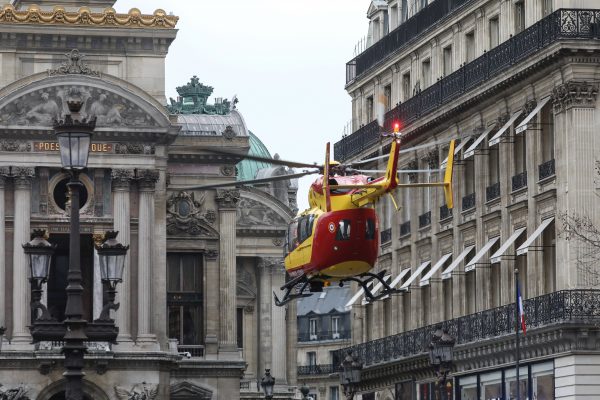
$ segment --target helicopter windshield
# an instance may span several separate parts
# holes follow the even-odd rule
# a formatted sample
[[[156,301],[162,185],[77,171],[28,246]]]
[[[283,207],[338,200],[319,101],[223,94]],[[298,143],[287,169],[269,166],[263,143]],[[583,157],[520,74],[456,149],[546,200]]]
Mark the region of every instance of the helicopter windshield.
[[[288,242],[287,244],[288,248],[288,252],[290,252],[294,250],[299,244],[298,237],[298,220],[294,220],[289,224],[288,229]]]

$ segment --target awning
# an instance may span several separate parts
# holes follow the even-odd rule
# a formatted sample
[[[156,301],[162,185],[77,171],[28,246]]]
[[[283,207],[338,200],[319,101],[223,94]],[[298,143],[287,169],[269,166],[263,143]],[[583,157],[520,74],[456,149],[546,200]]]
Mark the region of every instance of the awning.
[[[475,247],[474,245],[470,245],[465,248],[456,259],[454,259],[450,265],[442,272],[442,280],[448,279],[451,278],[451,274],[453,270],[457,268],[457,267],[462,261]]]
[[[383,286],[383,284],[379,281],[377,281],[377,283],[373,289],[372,288],[371,293],[374,297]],[[385,275],[384,279],[388,284],[391,279],[392,275]],[[364,296],[366,297],[362,300],[362,305],[365,305],[369,303],[368,297]],[[374,282],[376,281],[371,281]]]
[[[510,128],[517,118],[521,115],[523,111],[521,110],[513,114],[503,127],[491,138],[489,142],[489,146],[492,146],[500,142],[500,139],[503,134]]]
[[[454,152],[454,153],[455,158],[457,154],[461,151],[463,147],[465,147],[471,138],[471,136],[468,136],[461,139],[460,138],[460,143],[455,147]],[[445,168],[447,163],[448,158],[446,155],[446,157],[442,162],[440,168]]]
[[[411,270],[411,268],[407,268],[403,270],[402,270],[398,276],[390,283],[390,287],[393,288],[395,288],[398,284]],[[389,295],[387,295],[383,297],[382,296],[381,300],[385,299],[389,297]]]
[[[534,232],[532,235],[527,238],[527,239],[516,251],[517,255],[522,255],[527,253],[530,246],[541,234],[554,220],[554,216],[543,221]]]
[[[547,96],[541,100],[530,114],[516,127],[515,132],[517,134],[523,132],[528,129],[528,124],[539,112],[548,102],[550,100],[550,96]]]
[[[526,229],[525,227],[518,229],[509,237],[507,241],[503,243],[501,247],[492,255],[490,259],[492,264],[500,262],[502,257],[506,251],[514,242]]]
[[[364,295],[364,289],[361,287],[354,295],[346,304],[345,307],[350,307]],[[373,282],[372,281],[367,284],[370,290],[373,286]]]
[[[500,238],[501,237],[494,237],[487,242],[474,257],[474,258],[470,260],[468,264],[465,267],[465,272],[468,272],[474,269],[475,269],[477,263],[489,250]]]
[[[418,268],[407,280],[400,288],[400,290],[408,290],[409,287],[412,283],[414,281],[419,277],[425,268],[430,265],[431,261],[424,261]]]
[[[425,286],[430,284],[430,280],[433,275],[439,270],[452,255],[452,253],[450,253],[442,256],[438,261],[422,279],[420,280],[419,285],[421,286]]]
[[[465,159],[474,155],[475,150],[496,126],[497,125],[493,125],[484,130],[484,131],[471,145],[470,147],[465,150],[463,157],[463,159]]]

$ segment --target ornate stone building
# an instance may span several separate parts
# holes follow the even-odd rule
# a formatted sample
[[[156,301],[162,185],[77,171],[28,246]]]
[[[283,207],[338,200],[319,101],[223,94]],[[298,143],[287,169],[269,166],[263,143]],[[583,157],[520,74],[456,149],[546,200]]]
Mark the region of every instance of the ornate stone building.
[[[213,190],[188,190],[190,186],[236,179],[236,163],[250,177],[286,174],[285,170],[208,152],[207,147],[254,152],[265,147],[250,133],[235,103],[220,99],[207,103],[213,89],[200,83],[196,77],[177,89],[180,96],[166,107],[164,80],[164,60],[176,33],[177,18],[159,10],[148,16],[135,9],[119,14],[112,8],[114,1],[91,0],[17,1],[0,8],[0,256],[0,326],[7,327],[0,353],[0,393],[19,394],[18,399],[59,400],[64,397],[63,361],[57,341],[32,344],[28,328],[32,320],[26,259],[21,245],[29,240],[32,229],[47,229],[50,242],[58,245],[43,298],[53,318],[64,319],[66,273],[68,262],[67,176],[61,171],[57,144],[52,131],[52,121],[65,115],[66,101],[76,97],[84,102],[83,113],[98,118],[87,170],[81,177],[85,189],[81,198],[82,254],[85,318],[90,319],[98,316],[105,300],[94,243],[107,230],[118,230],[120,242],[130,245],[123,282],[118,288],[119,310],[113,315],[120,330],[117,344],[90,343],[86,363],[85,391],[88,399],[101,400],[129,398],[186,399],[250,399],[259,397],[257,382],[268,367],[277,380],[276,398],[291,398],[295,379],[295,353],[271,350],[294,345],[295,310],[272,307],[272,293],[284,280],[281,248],[287,223],[295,213],[296,182],[286,180],[273,187]]]
[[[347,90],[352,98],[354,132],[335,144],[335,158],[345,162],[376,158],[388,150],[379,143],[379,128],[375,118],[377,103],[384,103],[386,130],[400,122],[404,149],[398,166],[405,170],[425,169],[431,172],[399,174],[403,183],[438,181],[450,139],[457,139],[453,210],[447,209],[441,191],[423,188],[397,191],[401,211],[394,213],[392,203],[380,202],[381,253],[377,269],[389,270],[393,284],[402,292],[382,301],[353,306],[352,350],[364,364],[359,399],[435,399],[436,378],[427,353],[435,329],[444,328],[455,338],[453,376],[442,397],[460,399],[514,399],[518,386],[522,399],[579,399],[600,397],[597,313],[599,304],[597,246],[579,239],[565,224],[573,214],[600,227],[598,208],[599,106],[597,101],[600,10],[597,1],[546,0],[426,0],[422,1],[374,0],[367,11],[370,22],[370,46],[347,64]],[[515,272],[518,268],[527,324],[527,335],[521,335],[521,371],[518,385],[515,367]],[[363,169],[382,169],[381,161],[370,161]]]

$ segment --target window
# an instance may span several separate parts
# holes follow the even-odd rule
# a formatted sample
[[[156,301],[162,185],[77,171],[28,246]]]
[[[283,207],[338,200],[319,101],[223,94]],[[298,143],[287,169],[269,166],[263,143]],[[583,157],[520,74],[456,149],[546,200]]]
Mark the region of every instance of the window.
[[[421,10],[427,6],[428,2],[427,0],[420,0],[420,6],[419,10]]]
[[[297,223],[299,232],[298,233],[298,244],[302,243],[312,235],[313,228],[314,222],[314,215],[308,215],[300,218]]]
[[[294,220],[289,224],[288,229],[288,244],[287,244],[289,252],[293,251],[299,244],[298,237],[298,220]]]
[[[350,240],[351,228],[351,222],[350,220],[344,219],[345,220],[340,220],[338,224],[338,228],[336,234],[336,240],[341,241]]]
[[[491,372],[493,373],[482,374],[480,378],[481,393],[482,399],[498,399],[502,398],[502,375],[501,371]]]
[[[333,316],[331,322],[331,330],[333,339],[335,339],[339,338],[340,334],[340,317],[338,316]]]
[[[499,182],[500,178],[499,177],[499,146],[488,146],[488,186],[493,185]]]
[[[465,273],[466,277],[466,291],[465,295],[466,299],[466,314],[472,314],[477,311],[476,304],[476,268],[471,271]]]
[[[540,115],[541,121],[541,130],[542,152],[543,161],[549,161],[555,159],[555,142],[554,121],[554,117],[551,104],[547,104],[546,106],[542,108]]]
[[[554,400],[554,376],[553,365],[552,361],[547,363],[531,365],[533,398],[537,400]]]
[[[401,0],[401,16],[400,23],[401,23],[405,22],[408,18],[408,0]]]
[[[392,94],[391,93],[391,85],[386,85],[384,88],[384,102],[385,112],[387,112],[391,110],[391,103],[392,105],[391,98]]]
[[[374,108],[373,98],[374,97],[370,96],[366,99],[366,123],[369,123],[373,121],[373,106]]]
[[[514,136],[514,140],[513,151],[514,160],[515,174],[523,173],[526,169],[526,135],[524,134],[519,134]]]
[[[413,400],[414,382],[412,381],[403,381],[405,382],[396,383],[395,388],[395,400]]]
[[[374,240],[376,235],[376,233],[375,226],[376,228],[375,220],[371,218],[370,218],[366,220],[366,225],[365,223],[366,229],[365,236],[366,240]]]
[[[542,235],[543,257],[543,267],[544,273],[543,277],[544,281],[544,293],[553,293],[556,289],[556,235],[555,222],[553,222],[545,229]]]
[[[331,386],[329,390],[330,394],[329,399],[332,400],[339,400],[339,387],[337,386]]]
[[[307,352],[307,365],[309,366],[313,366],[317,365],[316,358],[316,352],[310,351],[312,352]]]
[[[408,72],[402,75],[402,100],[404,101],[408,100],[411,96],[411,89],[412,91],[411,84],[411,80],[410,73]]]
[[[462,378],[464,377],[459,378],[460,392],[460,400],[477,400],[477,376],[469,376]]]
[[[181,345],[199,345],[203,343],[202,336],[203,329],[202,324],[203,272],[201,257],[197,254],[172,253],[167,255],[167,297],[169,338],[178,339]]]
[[[238,349],[243,349],[244,345],[243,344],[244,333],[243,326],[243,319],[244,311],[243,307],[238,307],[236,311],[237,311],[236,318],[237,316],[237,345]]]
[[[453,318],[453,290],[452,279],[447,279],[442,281],[442,287],[444,303],[443,308],[443,320],[449,320]],[[452,262],[452,257],[450,257],[439,270],[442,271],[449,267]]]
[[[407,222],[410,221],[411,215],[411,188],[406,188],[401,191],[403,195],[402,208],[402,212],[403,222]],[[410,174],[406,173],[401,175],[402,179],[402,182],[406,184],[411,183]]]
[[[443,76],[447,76],[451,74],[453,69],[452,56],[452,46],[448,46],[443,49]]]
[[[474,60],[475,58],[475,32],[473,31],[469,31],[465,36],[466,58],[466,62],[468,63]]]
[[[515,368],[511,368],[505,371],[505,391],[507,398],[513,399],[517,398],[516,370]],[[528,395],[528,367],[524,366],[519,368],[519,391],[521,399],[526,399]]]
[[[398,25],[398,15],[399,17],[398,11],[398,7],[397,5],[393,5],[390,10],[390,28],[391,30],[395,29]]]
[[[309,320],[309,328],[310,340],[317,340],[317,323],[318,323],[317,319],[314,318]]]
[[[501,263],[490,264],[490,303],[492,308],[499,307],[501,303]],[[490,249],[489,254],[495,254],[499,250],[500,246],[500,241],[496,241]]]
[[[384,11],[383,18],[383,34],[380,36],[382,37],[388,34],[389,32],[389,16],[387,11]]]
[[[473,157],[464,161],[464,195],[469,195],[475,192],[474,186],[475,174]]]
[[[542,5],[543,17],[545,17],[549,15],[553,12],[553,0],[542,0]]]
[[[489,49],[491,49],[499,45],[499,19],[496,15],[496,17],[490,19],[489,22]]]
[[[428,59],[422,63],[422,89],[424,89],[430,86],[431,84],[431,61],[432,60]]]
[[[519,33],[525,29],[525,6],[524,1],[519,1],[514,4],[514,12],[515,18],[514,16],[515,28],[515,34]]]

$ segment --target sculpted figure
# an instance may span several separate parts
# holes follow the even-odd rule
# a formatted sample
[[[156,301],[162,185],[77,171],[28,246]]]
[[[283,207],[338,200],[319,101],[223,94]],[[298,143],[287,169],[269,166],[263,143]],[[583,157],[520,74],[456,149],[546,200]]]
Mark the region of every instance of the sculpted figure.
[[[30,121],[37,122],[44,125],[51,125],[54,119],[59,119],[59,108],[56,102],[49,98],[49,94],[45,92],[41,94],[42,102],[34,107],[26,114],[26,118]]]

